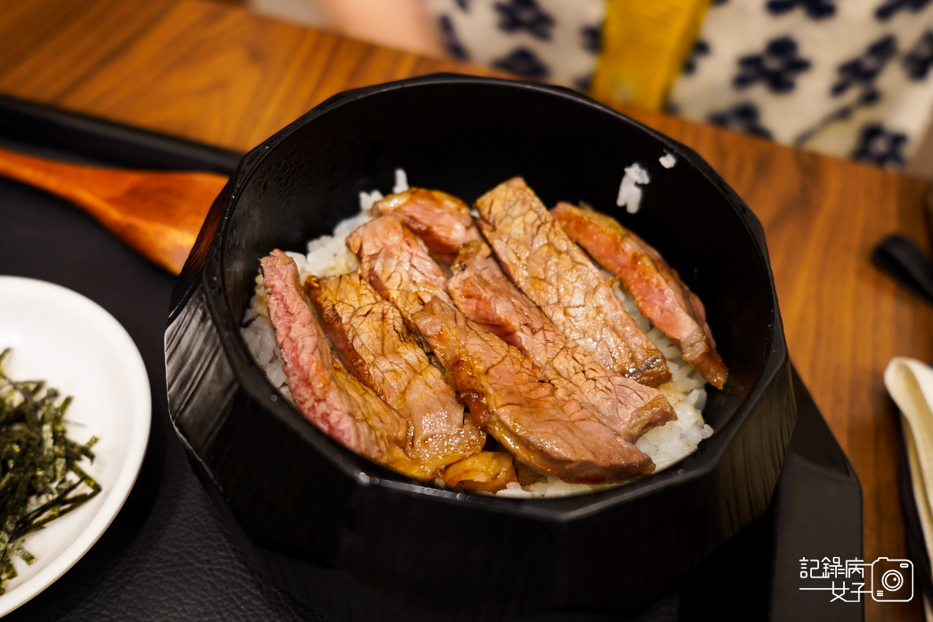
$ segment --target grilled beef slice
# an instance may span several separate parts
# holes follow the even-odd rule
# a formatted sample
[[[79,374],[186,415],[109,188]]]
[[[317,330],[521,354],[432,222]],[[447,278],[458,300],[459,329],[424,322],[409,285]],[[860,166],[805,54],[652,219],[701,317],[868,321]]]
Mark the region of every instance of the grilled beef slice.
[[[476,206],[480,213],[479,226],[509,277],[545,314],[564,334],[578,343],[606,367],[646,385],[657,386],[671,378],[665,358],[626,312],[608,280],[577,245],[567,236],[534,193],[521,178],[514,178],[501,184],[477,200]]]
[[[447,278],[440,266],[430,257],[422,241],[397,218],[392,216],[380,216],[364,224],[349,234],[347,238],[347,245],[360,261],[359,271],[382,297],[394,303],[406,318],[421,308],[426,301],[435,296],[448,297],[445,289]]]
[[[411,319],[433,349],[474,420],[521,461],[540,472],[551,474],[570,482],[595,483],[624,481],[647,475],[655,469],[651,459],[604,424],[597,415],[579,400],[561,394],[538,367],[516,349],[469,320],[455,306],[438,298],[433,298]]]
[[[607,369],[575,342],[563,335],[543,313],[505,276],[473,222],[465,203],[444,193],[412,190],[400,195],[393,195],[379,203],[381,212],[403,216],[403,221],[421,236],[432,253],[449,256],[459,249],[452,267],[457,274],[448,282],[447,289],[457,305],[467,316],[520,350],[535,362],[553,382],[572,382],[577,384],[584,399],[600,413],[611,427],[627,438],[636,439],[643,433],[676,417],[672,407],[658,391]]]
[[[305,281],[305,289],[314,304],[326,332],[345,365],[390,406],[407,419],[412,427],[407,454],[434,471],[482,450],[486,436],[465,415],[463,406],[439,369],[432,364],[416,338],[408,329],[397,307],[381,297],[357,271],[349,274],[322,278],[311,276]]]
[[[375,218],[352,232],[347,238],[347,246],[360,260],[359,272],[382,297],[396,306],[409,325],[411,315],[419,310],[434,296],[449,300],[445,287],[447,278],[440,266],[430,257],[422,241],[395,216],[388,215]],[[508,468],[503,456],[491,457],[476,454],[452,465],[439,475],[449,485],[486,490],[498,490],[516,478],[514,468]]]
[[[473,490],[493,492],[506,488],[508,484],[519,480],[512,455],[505,451],[483,451],[459,460],[445,468],[439,475],[447,486]]]
[[[604,424],[589,406],[551,384],[538,367],[516,349],[468,319],[455,306],[443,287],[446,278],[439,266],[431,261],[417,237],[396,218],[383,216],[361,226],[348,237],[348,246],[360,259],[361,272],[385,298],[394,302],[425,339],[446,371],[447,377],[469,409],[471,418],[524,462],[538,471],[559,476],[568,481],[594,482],[627,480],[653,472],[654,465],[648,457]]]
[[[431,476],[428,469],[409,458],[404,451],[408,435],[408,422],[382,401],[375,393],[350,374],[332,354],[323,330],[316,320],[300,285],[297,267],[292,259],[280,250],[276,250],[260,261],[269,313],[275,332],[276,341],[284,361],[283,366],[295,404],[305,417],[346,447],[404,474],[421,479]]]
[[[554,382],[564,381],[575,385],[583,399],[595,408],[606,424],[628,440],[635,440],[645,432],[676,418],[670,403],[657,389],[643,385],[607,369],[576,343],[561,333],[554,325],[505,275],[484,242],[474,241],[462,247],[453,268],[454,274],[448,283],[448,292],[465,315],[520,350],[543,370],[546,376]]]
[[[431,253],[437,258],[447,264],[453,263],[461,245],[471,240],[479,238],[479,232],[475,228],[470,210],[466,203],[453,196],[442,192],[417,188],[412,188],[400,193],[394,194],[377,201],[369,211],[374,215],[395,214],[402,218],[405,225],[421,238]]]
[[[566,203],[558,203],[551,213],[564,230],[599,263],[620,280],[632,295],[636,304],[643,314],[681,349],[684,359],[698,370],[711,384],[721,389],[727,377],[727,369],[715,349],[715,343],[705,317],[704,305],[655,249],[635,234],[610,217],[588,209],[582,209]]]

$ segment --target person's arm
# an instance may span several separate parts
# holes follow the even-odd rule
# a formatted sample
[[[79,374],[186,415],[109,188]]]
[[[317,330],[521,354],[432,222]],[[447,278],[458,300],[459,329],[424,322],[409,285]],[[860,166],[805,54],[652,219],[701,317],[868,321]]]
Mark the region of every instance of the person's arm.
[[[335,29],[348,36],[369,42],[433,56],[442,56],[443,52],[436,27],[423,5],[423,0],[394,0],[390,3],[383,0],[317,0],[321,9],[329,19]]]

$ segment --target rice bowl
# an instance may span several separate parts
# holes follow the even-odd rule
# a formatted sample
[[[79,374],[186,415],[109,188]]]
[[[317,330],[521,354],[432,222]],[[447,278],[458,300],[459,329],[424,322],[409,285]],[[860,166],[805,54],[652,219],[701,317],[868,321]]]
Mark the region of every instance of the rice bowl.
[[[638,326],[658,347],[666,359],[673,379],[658,388],[675,410],[677,419],[649,431],[637,440],[636,446],[651,458],[655,465],[655,473],[670,467],[695,451],[702,440],[712,435],[713,429],[703,420],[702,409],[706,402],[707,381],[684,360],[678,347],[643,315],[621,283],[603,270],[604,274],[613,282],[614,291]],[[318,237],[307,242],[304,254],[293,251],[285,253],[296,263],[301,283],[309,276],[325,277],[347,274],[359,268],[357,257],[347,248],[346,239],[348,234],[372,218],[368,211],[375,202],[388,194],[377,189],[359,193],[360,212],[339,222],[331,234]],[[248,348],[262,368],[270,382],[290,401],[291,395],[267,306],[261,271],[256,277],[254,294],[244,315],[242,332]],[[523,485],[513,481],[495,494],[510,497],[544,497],[588,493],[606,486],[565,482],[558,477],[544,475],[539,480]],[[396,194],[408,189],[408,178],[404,169],[395,169],[395,183],[390,193]],[[623,188],[631,175],[628,167],[622,182]]]
[[[314,569],[333,569],[401,616],[424,619],[501,620],[558,610],[582,610],[629,614],[645,610],[730,537],[762,513],[771,499],[796,416],[786,346],[763,233],[752,212],[702,159],[687,148],[611,110],[564,89],[504,80],[438,75],[342,93],[314,109],[248,154],[215,204],[175,290],[165,341],[170,416],[207,490],[214,494],[259,566],[300,598],[318,594]],[[259,338],[247,345],[241,327],[254,298],[258,260],[272,248],[305,249],[307,241],[336,233],[337,224],[360,213],[359,192],[393,188],[395,167],[403,167],[411,183],[444,190],[470,201],[512,174],[521,173],[549,205],[562,198],[606,209],[651,241],[704,302],[721,354],[730,364],[730,379],[723,391],[686,392],[715,433],[676,465],[637,482],[584,494],[529,499],[467,493],[412,482],[342,447],[302,417],[270,380],[256,358],[271,360],[273,350]],[[637,160],[651,176],[635,215],[615,208],[621,170]],[[669,169],[660,161],[667,153],[677,160]]]

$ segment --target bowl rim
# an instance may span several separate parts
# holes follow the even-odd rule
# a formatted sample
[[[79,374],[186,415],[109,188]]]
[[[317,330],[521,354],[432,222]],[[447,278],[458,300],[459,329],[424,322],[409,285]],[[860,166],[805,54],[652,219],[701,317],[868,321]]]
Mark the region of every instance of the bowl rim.
[[[520,516],[561,521],[601,511],[607,507],[631,502],[667,488],[680,487],[707,477],[718,467],[734,436],[738,433],[750,410],[785,367],[789,360],[766,242],[760,221],[722,177],[695,151],[636,120],[569,88],[520,80],[446,73],[437,73],[343,91],[328,98],[256,146],[243,156],[212,208],[207,222],[197,244],[210,244],[206,254],[199,259],[203,265],[199,278],[205,301],[234,378],[257,405],[264,405],[277,419],[362,487],[380,486],[411,495],[454,504],[472,503],[481,507]],[[680,159],[685,159],[710,183],[717,187],[724,199],[737,211],[743,226],[757,247],[759,266],[767,276],[770,316],[766,357],[748,394],[737,406],[729,421],[698,448],[705,459],[687,471],[676,465],[638,481],[583,494],[555,497],[513,497],[444,489],[403,476],[340,445],[299,413],[266,378],[250,353],[228,302],[224,252],[231,220],[242,190],[271,151],[298,129],[334,109],[388,92],[445,85],[472,85],[533,91],[548,97],[563,98],[646,133]],[[172,318],[185,303],[194,288],[189,286],[187,294],[173,305]]]

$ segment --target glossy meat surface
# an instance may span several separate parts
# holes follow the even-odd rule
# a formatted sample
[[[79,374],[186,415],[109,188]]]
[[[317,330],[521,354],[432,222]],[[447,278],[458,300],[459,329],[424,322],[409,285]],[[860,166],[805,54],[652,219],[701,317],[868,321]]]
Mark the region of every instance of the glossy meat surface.
[[[598,262],[621,281],[631,293],[640,311],[682,350],[684,360],[691,364],[713,385],[721,389],[726,381],[728,372],[715,348],[715,342],[706,321],[705,309],[701,301],[683,282],[678,275],[653,247],[612,218],[591,210],[579,208],[566,203],[560,203],[550,211],[562,228]]]
[[[539,471],[557,476],[569,482],[597,483],[623,481],[653,472],[654,466],[650,458],[606,426],[594,412],[574,397],[566,394],[549,382],[541,370],[517,350],[469,320],[453,305],[435,298],[413,315],[412,321],[430,344],[475,421],[519,459]]]
[[[389,405],[406,418],[411,426],[408,454],[434,471],[482,450],[486,436],[465,415],[463,406],[439,369],[432,364],[416,338],[407,327],[398,308],[381,297],[357,271],[349,274],[324,278],[310,277],[305,281],[305,288],[317,310],[323,326],[346,366]]]
[[[404,224],[421,238],[431,253],[440,260],[448,264],[453,262],[461,245],[479,238],[469,207],[462,200],[443,192],[418,188],[412,188],[400,193],[391,195],[376,202],[370,210],[373,215],[397,214],[403,220]]]
[[[359,271],[382,297],[394,303],[406,317],[417,311],[432,297],[449,298],[446,292],[447,277],[441,268],[429,255],[422,241],[395,216],[382,216],[369,221],[352,232],[347,238],[347,246],[359,259]]]
[[[575,341],[606,367],[646,385],[657,386],[670,379],[665,358],[626,312],[608,280],[578,246],[567,236],[535,194],[521,178],[514,178],[498,186],[480,198],[476,204],[481,216],[478,224],[508,276],[545,314],[564,334]]]
[[[284,362],[284,369],[295,404],[305,417],[343,445],[402,473],[421,479],[431,475],[425,467],[410,459],[404,451],[408,434],[408,422],[387,405],[370,389],[353,376],[332,354],[323,330],[313,314],[299,282],[298,270],[293,260],[282,251],[276,250],[260,261],[270,319],[275,329],[275,337]]]
[[[436,263],[431,270],[426,249],[412,233],[403,227],[398,219],[383,216],[367,223],[351,234],[348,244],[360,259],[361,271],[384,297],[394,302],[425,339],[445,370],[447,377],[469,409],[471,418],[513,453],[517,458],[541,472],[557,475],[568,481],[592,482],[621,481],[644,475],[653,471],[653,464],[648,457],[601,422],[590,407],[550,383],[541,370],[518,350],[466,318],[442,288],[446,278]]]
[[[485,243],[475,241],[463,247],[453,267],[455,275],[448,281],[448,290],[458,307],[471,319],[517,348],[537,364],[553,383],[568,382],[577,388],[582,398],[598,412],[604,422],[625,438],[632,440],[654,427],[676,418],[673,408],[658,390],[638,383],[606,368],[575,342],[562,334],[553,324],[504,274]]]

